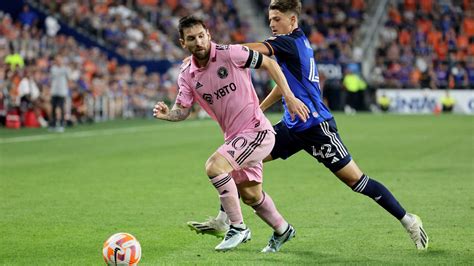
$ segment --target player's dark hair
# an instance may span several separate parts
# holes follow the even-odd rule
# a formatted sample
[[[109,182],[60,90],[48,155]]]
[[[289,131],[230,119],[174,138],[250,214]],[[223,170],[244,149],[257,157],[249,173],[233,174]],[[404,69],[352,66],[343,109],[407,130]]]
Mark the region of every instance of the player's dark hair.
[[[272,0],[269,6],[269,10],[277,10],[283,13],[285,13],[289,11],[293,13],[298,17],[300,16],[302,8],[302,5],[300,0]]]
[[[194,26],[197,25],[202,25],[204,29],[208,30],[203,20],[191,15],[189,16],[182,17],[179,21],[179,25],[178,28],[179,30],[180,38],[183,38],[183,32],[185,28],[189,28]]]

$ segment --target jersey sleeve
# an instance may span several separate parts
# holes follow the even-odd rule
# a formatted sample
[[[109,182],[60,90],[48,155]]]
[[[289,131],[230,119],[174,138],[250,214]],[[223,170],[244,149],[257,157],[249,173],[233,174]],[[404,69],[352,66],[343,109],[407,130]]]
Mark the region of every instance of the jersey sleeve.
[[[279,56],[277,55],[291,54],[295,51],[293,39],[285,35],[282,35],[278,36],[274,36],[267,39],[262,43],[268,48],[268,49],[270,53],[270,56],[275,55]]]
[[[239,67],[246,68],[252,68],[256,69],[260,68],[261,65],[263,60],[263,56],[262,54],[258,52],[241,45],[230,45],[229,49],[231,61]]]
[[[178,94],[176,100],[176,104],[178,104],[185,108],[188,108],[192,106],[194,102],[194,97],[193,93],[191,89],[182,75],[180,75],[178,79]]]

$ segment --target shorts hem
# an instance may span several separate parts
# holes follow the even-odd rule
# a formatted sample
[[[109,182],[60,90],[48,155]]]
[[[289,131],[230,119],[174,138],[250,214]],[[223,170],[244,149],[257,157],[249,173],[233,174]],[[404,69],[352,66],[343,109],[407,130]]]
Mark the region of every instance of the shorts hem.
[[[329,167],[327,167],[330,171],[334,173],[340,170],[350,163],[352,161],[352,157],[350,156],[349,156],[345,158],[338,163]]]

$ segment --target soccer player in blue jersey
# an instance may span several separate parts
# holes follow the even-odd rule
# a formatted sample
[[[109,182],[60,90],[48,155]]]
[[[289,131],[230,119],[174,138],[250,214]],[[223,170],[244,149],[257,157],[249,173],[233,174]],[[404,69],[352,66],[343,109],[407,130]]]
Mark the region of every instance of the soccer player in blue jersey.
[[[269,7],[269,15],[270,27],[274,36],[261,43],[244,44],[250,48],[266,55],[275,56],[295,96],[305,103],[311,109],[310,118],[305,122],[297,118],[292,121],[284,100],[278,90],[274,89],[262,102],[260,106],[264,111],[282,98],[285,111],[282,121],[273,126],[277,133],[275,145],[271,153],[264,161],[269,161],[280,158],[286,159],[299,151],[303,150],[323,164],[341,180],[355,192],[368,196],[402,223],[418,249],[425,250],[428,246],[428,237],[423,228],[421,220],[418,216],[406,212],[389,190],[385,186],[363,173],[354,161],[339,136],[334,118],[322,101],[318,73],[314,57],[314,53],[307,38],[298,26],[298,19],[301,9],[301,2],[297,0],[272,0]],[[197,232],[218,235],[227,230],[227,216],[222,208],[217,217],[204,222],[189,222],[188,225]],[[270,240],[268,246],[261,252],[277,252],[284,243],[294,237],[295,233],[294,228],[290,228],[281,235],[274,234]],[[241,196],[244,200],[253,195],[243,194]]]

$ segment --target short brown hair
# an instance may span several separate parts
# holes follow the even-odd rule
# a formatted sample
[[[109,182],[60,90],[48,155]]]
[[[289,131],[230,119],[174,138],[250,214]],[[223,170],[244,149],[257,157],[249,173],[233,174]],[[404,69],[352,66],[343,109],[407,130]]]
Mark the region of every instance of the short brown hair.
[[[196,25],[202,25],[203,28],[207,30],[207,28],[203,20],[198,18],[194,16],[184,16],[186,17],[182,17],[179,21],[179,25],[178,28],[179,30],[180,38],[183,38],[183,32],[185,28],[190,28]]]
[[[300,0],[272,0],[269,6],[269,10],[277,10],[283,13],[285,13],[289,11],[293,13],[297,16],[299,17],[302,9],[302,5]]]

